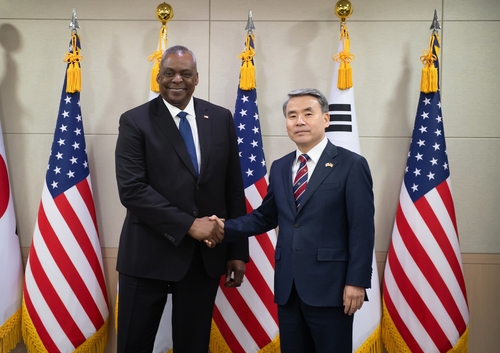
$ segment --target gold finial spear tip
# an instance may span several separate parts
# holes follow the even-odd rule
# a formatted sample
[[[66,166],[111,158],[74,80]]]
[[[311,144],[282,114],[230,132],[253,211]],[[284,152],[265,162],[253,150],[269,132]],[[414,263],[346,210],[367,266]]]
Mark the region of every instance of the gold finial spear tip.
[[[156,7],[156,16],[158,20],[162,22],[163,26],[165,24],[172,19],[174,15],[173,8],[168,4],[164,2]]]
[[[348,0],[339,0],[335,5],[335,15],[339,18],[340,18],[342,22],[346,22],[345,21],[348,17],[352,15],[353,11],[353,9],[350,1]]]

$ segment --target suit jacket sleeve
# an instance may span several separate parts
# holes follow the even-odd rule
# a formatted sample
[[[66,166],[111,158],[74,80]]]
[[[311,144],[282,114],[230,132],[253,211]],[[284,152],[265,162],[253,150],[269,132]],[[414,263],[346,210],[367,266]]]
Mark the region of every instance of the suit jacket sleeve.
[[[369,288],[371,284],[371,272],[366,269],[371,269],[374,241],[374,200],[372,188],[372,180],[370,171],[367,162],[365,158],[358,158],[353,164],[348,174],[345,193],[346,203],[347,224],[349,237],[348,246],[348,265],[346,277],[346,285],[363,286],[361,287]]]

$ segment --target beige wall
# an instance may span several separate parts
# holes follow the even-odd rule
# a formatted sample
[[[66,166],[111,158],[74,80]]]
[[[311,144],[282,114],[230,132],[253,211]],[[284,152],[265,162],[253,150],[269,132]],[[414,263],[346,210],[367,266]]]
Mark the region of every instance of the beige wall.
[[[500,346],[500,311],[492,295],[498,293],[500,276],[500,216],[499,159],[500,147],[500,98],[500,71],[497,59],[500,55],[500,0],[434,0],[352,0],[354,13],[348,21],[352,52],[357,56],[353,63],[356,106],[362,152],[368,159],[373,175],[376,200],[376,248],[379,264],[383,265],[390,238],[417,105],[421,67],[419,57],[428,44],[433,11],[437,8],[442,28],[441,76],[442,103],[453,189],[471,311],[471,352],[492,351]],[[70,38],[69,24],[72,7],[76,6],[83,49],[83,87],[81,98],[86,140],[110,296],[114,296],[116,279],[114,264],[124,210],[118,200],[114,172],[114,150],[119,116],[122,112],[147,100],[151,64],[146,59],[156,47],[160,25],[153,15],[159,0],[126,1],[110,0],[104,1],[88,0],[70,4],[66,1],[0,0],[0,116],[12,183],[22,248],[30,246],[56,119],[65,66],[62,61]],[[329,95],[333,67],[331,57],[337,49],[339,23],[333,12],[334,0],[271,0],[170,0],[176,16],[169,24],[169,45],[184,44],[197,54],[200,79],[196,95],[233,110],[240,62],[237,57],[243,47],[247,11],[252,9],[256,28],[256,62],[259,105],[267,164],[294,148],[286,134],[280,106],[289,89],[314,86]]]

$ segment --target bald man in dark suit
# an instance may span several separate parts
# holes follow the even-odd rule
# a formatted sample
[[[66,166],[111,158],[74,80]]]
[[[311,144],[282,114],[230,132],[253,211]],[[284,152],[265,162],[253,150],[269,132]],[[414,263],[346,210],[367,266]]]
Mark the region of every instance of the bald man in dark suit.
[[[161,94],[156,98],[121,115],[116,150],[116,174],[120,199],[127,211],[120,239],[116,269],[119,277],[118,353],[152,353],[156,333],[167,298],[167,292],[171,291],[173,300],[172,319],[173,349],[177,353],[206,353],[208,349],[213,308],[221,274],[226,274],[226,286],[236,287],[241,284],[248,259],[248,240],[208,248],[198,240],[208,238],[216,242],[219,236],[215,224],[206,217],[213,214],[229,219],[246,214],[245,201],[234,123],[230,111],[192,96],[198,81],[198,75],[195,55],[185,47],[175,46],[168,49],[164,54],[157,79]]]

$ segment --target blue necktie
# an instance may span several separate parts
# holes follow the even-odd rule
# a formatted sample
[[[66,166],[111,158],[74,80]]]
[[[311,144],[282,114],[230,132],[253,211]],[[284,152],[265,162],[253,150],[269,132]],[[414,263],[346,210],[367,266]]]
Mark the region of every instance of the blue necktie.
[[[190,125],[186,117],[188,113],[181,111],[177,115],[180,119],[179,130],[183,139],[185,143],[197,177],[199,174],[198,167],[198,163],[197,159],[196,150]]]

